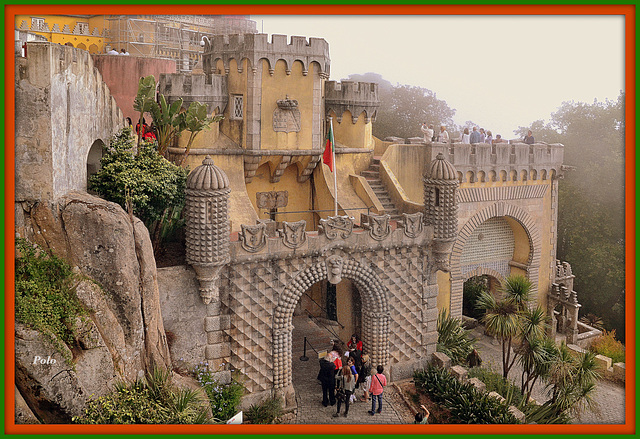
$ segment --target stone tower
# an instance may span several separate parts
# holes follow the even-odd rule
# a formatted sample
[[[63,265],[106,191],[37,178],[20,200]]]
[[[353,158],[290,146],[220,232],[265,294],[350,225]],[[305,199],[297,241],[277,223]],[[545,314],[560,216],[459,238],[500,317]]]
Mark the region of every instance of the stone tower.
[[[424,224],[434,226],[434,238],[433,249],[436,269],[449,272],[449,259],[457,234],[457,221],[458,207],[456,199],[456,190],[459,185],[456,168],[445,159],[443,153],[438,153],[436,157],[427,168],[423,177],[424,189],[424,203],[425,209]]]
[[[185,211],[186,223],[186,261],[193,266],[200,284],[199,292],[205,304],[218,300],[218,289],[215,285],[220,269],[230,261],[229,248],[229,231],[228,202],[230,190],[228,177],[221,169],[216,166],[208,155],[199,166],[192,171],[187,179]]]

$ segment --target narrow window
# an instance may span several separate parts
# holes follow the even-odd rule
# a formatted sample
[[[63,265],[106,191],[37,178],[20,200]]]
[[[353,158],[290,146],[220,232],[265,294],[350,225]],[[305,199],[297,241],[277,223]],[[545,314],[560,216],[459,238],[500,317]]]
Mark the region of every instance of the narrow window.
[[[243,118],[243,96],[241,95],[232,95],[232,100],[231,119],[238,120],[242,120]]]
[[[440,191],[437,187],[435,190],[435,206],[440,206]]]

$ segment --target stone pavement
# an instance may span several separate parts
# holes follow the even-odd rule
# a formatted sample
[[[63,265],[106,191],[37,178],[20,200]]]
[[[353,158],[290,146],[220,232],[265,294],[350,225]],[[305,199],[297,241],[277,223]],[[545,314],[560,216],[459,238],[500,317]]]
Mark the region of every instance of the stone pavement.
[[[605,380],[600,380],[597,384],[593,399],[598,407],[597,411],[586,411],[573,420],[573,424],[625,424],[625,386]],[[502,373],[502,350],[501,343],[494,339],[483,334],[483,327],[479,326],[471,331],[473,337],[477,340],[476,347],[483,361],[483,366],[490,367],[497,372]],[[541,404],[549,399],[543,383],[536,383],[531,396]],[[510,380],[518,383],[522,373],[522,369],[517,360],[509,374]]]
[[[402,410],[407,411],[407,407],[392,394],[396,391],[392,386],[387,386],[384,392],[382,413],[372,416],[366,412],[371,409],[371,402],[365,402],[357,401],[351,404],[347,418],[343,417],[344,404],[341,408],[341,416],[337,418],[331,417],[336,411],[336,406],[323,407],[322,402],[322,392],[320,382],[316,379],[319,369],[319,362],[317,354],[313,349],[307,347],[307,353],[308,361],[301,361],[300,358],[303,354],[303,339],[304,335],[317,351],[330,350],[331,346],[330,342],[331,336],[326,330],[322,329],[306,316],[295,316],[293,320],[294,329],[293,334],[293,383],[296,393],[297,411],[294,423],[299,424],[397,424],[404,423]],[[356,389],[356,394],[359,398],[362,394],[361,389]]]

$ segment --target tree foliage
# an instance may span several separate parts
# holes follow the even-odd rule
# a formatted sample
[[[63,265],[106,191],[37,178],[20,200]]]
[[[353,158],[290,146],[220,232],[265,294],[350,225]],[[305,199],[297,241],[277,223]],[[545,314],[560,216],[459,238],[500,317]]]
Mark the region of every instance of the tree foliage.
[[[393,86],[389,91],[379,89],[380,106],[378,110],[376,120],[373,126],[373,135],[381,139],[391,136],[406,138],[411,137],[422,137],[421,126],[425,121],[437,128],[441,123],[454,128],[453,117],[456,111],[450,108],[444,100],[437,99],[436,95],[433,91],[420,87],[405,85]]]
[[[582,305],[581,314],[591,313],[603,318],[605,328],[615,329],[623,341],[625,332],[624,319],[625,272],[624,267],[625,219],[625,183],[624,156],[625,122],[624,118],[625,94],[621,93],[617,100],[595,101],[591,104],[571,102],[566,102],[552,115],[550,122],[536,121],[529,127],[520,127],[518,131],[522,136],[531,128],[537,141],[565,144],[564,163],[576,168],[565,173],[565,178],[559,185],[558,232],[558,259],[569,262],[575,275],[574,288]]]
[[[139,217],[150,231],[155,248],[157,248],[158,238],[160,231],[159,225],[167,212],[173,209],[180,210],[184,204],[187,170],[173,164],[160,155],[156,149],[155,142],[142,142],[138,148],[138,155],[134,154],[129,127],[119,133],[111,140],[110,145],[101,161],[101,169],[89,179],[89,187],[105,199],[118,203],[126,210]]]

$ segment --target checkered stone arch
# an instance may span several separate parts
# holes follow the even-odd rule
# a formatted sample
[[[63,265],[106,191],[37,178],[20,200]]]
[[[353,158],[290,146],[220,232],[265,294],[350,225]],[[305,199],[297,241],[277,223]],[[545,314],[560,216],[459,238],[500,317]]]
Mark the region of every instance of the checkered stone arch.
[[[343,264],[342,277],[350,279],[359,290],[362,300],[364,309],[362,323],[363,342],[369,347],[369,353],[373,364],[387,364],[389,360],[388,335],[389,331],[390,315],[388,300],[389,292],[373,269],[354,260],[346,259]],[[280,297],[274,314],[273,339],[274,388],[284,388],[292,385],[292,321],[294,309],[303,293],[309,289],[312,285],[327,278],[327,268],[324,260],[308,267],[295,276],[292,281],[288,284]]]
[[[486,221],[492,218],[508,216],[516,220],[523,228],[528,236],[530,251],[526,269],[528,279],[532,282],[533,290],[537,292],[540,263],[541,245],[540,233],[534,219],[529,214],[519,207],[500,201],[480,211],[466,222],[461,229],[455,242],[451,256],[451,299],[450,308],[452,317],[462,317],[463,289],[464,282],[469,278],[471,273],[463,273],[461,266],[461,258],[465,244],[475,229]]]

